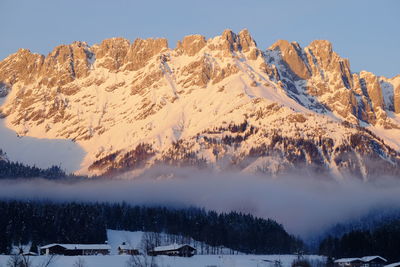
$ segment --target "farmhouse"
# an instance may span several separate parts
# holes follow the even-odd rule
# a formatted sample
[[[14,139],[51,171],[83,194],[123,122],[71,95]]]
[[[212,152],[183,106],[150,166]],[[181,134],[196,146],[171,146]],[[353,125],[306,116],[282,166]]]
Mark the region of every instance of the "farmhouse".
[[[109,255],[111,247],[106,244],[50,244],[45,246],[40,247],[40,254],[45,255],[53,254],[70,256],[85,255]]]
[[[382,257],[378,256],[366,256],[361,258],[361,259],[364,263],[364,267],[382,267],[387,264],[387,260]]]
[[[191,246],[187,244],[181,244],[183,245],[177,244],[171,244],[173,245],[155,247],[155,248],[147,253],[151,256],[163,255],[172,256],[189,257],[193,256],[196,252],[196,249]]]
[[[130,245],[127,245],[124,241],[122,244],[118,246],[118,254],[121,255],[139,255],[139,251],[137,249],[133,249]]]
[[[336,260],[335,261],[335,267],[382,267],[386,264],[387,260],[379,256],[364,256],[366,257],[358,258],[344,258]]]
[[[364,262],[360,259],[362,258],[342,258],[334,261],[334,263],[335,267],[360,267],[363,263]]]

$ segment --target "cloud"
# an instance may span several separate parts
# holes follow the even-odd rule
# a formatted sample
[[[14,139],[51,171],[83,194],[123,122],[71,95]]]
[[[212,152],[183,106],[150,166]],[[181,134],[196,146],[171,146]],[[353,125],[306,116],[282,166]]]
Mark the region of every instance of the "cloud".
[[[366,183],[354,178],[349,178],[338,181],[315,176],[287,175],[275,178],[224,172],[220,173],[187,169],[157,168],[147,172],[142,177],[131,179],[91,179],[79,181],[52,181],[41,179],[19,180],[0,180],[0,198],[64,201],[105,202],[124,202],[140,205],[160,205],[179,208],[191,206],[202,207],[220,212],[238,211],[265,218],[271,218],[282,224],[290,233],[299,235],[305,238],[318,234],[334,224],[348,220],[355,219],[367,214],[372,210],[388,208],[400,208],[400,184],[398,180],[387,178],[381,178],[376,182]]]

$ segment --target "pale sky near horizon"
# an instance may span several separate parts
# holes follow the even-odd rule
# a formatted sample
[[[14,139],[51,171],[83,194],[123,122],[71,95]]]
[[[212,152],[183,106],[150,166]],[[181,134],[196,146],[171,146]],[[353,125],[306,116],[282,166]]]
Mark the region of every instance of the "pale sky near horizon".
[[[209,38],[221,34],[223,30],[229,28],[236,32],[244,28],[248,28],[260,48],[264,50],[279,39],[299,42],[303,47],[316,39],[327,39],[333,43],[334,50],[344,57],[349,58],[353,72],[367,70],[379,75],[390,77],[400,74],[400,0],[330,0],[248,0],[244,1],[212,0],[195,1],[181,0],[140,1],[118,0],[109,1],[105,0],[90,1],[78,0],[43,0],[39,1],[23,0],[0,0],[0,37],[0,60],[22,48],[46,55],[57,45],[71,43],[75,41],[85,41],[92,45],[110,37],[122,37],[133,40],[137,38],[164,37],[168,39],[170,47],[174,48],[177,41],[190,34],[201,34]]]

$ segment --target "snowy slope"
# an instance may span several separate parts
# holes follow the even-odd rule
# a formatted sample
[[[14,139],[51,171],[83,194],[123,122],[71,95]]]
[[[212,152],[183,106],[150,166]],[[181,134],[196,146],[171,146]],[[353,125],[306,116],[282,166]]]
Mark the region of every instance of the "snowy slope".
[[[397,114],[400,110],[399,79],[379,77],[367,72],[351,73],[348,60],[340,58],[332,49],[332,45],[326,41],[315,41],[303,49],[296,43],[279,41],[264,52],[259,49],[246,29],[237,34],[227,30],[222,35],[208,40],[199,35],[186,36],[174,49],[169,48],[165,39],[136,39],[133,43],[121,38],[111,38],[91,47],[81,42],[59,46],[46,57],[22,49],[0,62],[0,82],[9,94],[1,111],[6,117],[6,125],[22,136],[53,139],[58,138],[74,140],[86,153],[79,172],[87,174],[117,174],[121,171],[131,171],[135,175],[155,164],[208,166],[216,169],[235,168],[241,171],[276,173],[301,165],[338,177],[347,172],[367,180],[377,174],[368,167],[370,159],[382,165],[384,174],[397,174],[400,157],[398,151],[400,122]]]
[[[54,165],[59,166],[67,172],[73,172],[80,169],[80,165],[85,155],[84,150],[77,144],[69,140],[61,139],[39,138],[24,136],[19,136],[13,131],[5,126],[5,122],[4,119],[0,119],[0,148],[6,152],[6,156],[8,160],[13,161],[22,162],[31,166],[35,166],[43,168],[48,168]],[[4,101],[0,98],[0,104]]]
[[[162,233],[158,233],[137,231],[133,232],[129,231],[115,230],[107,229],[107,239],[108,243],[111,247],[111,255],[118,255],[118,248],[123,242],[133,248],[138,249],[142,253],[144,253],[144,249],[143,240],[146,239],[146,235],[152,235],[157,237],[160,246],[167,246],[176,243],[183,244],[188,244],[197,249],[197,255],[207,254],[206,246],[208,247],[208,251],[216,251],[212,254],[239,254],[239,252],[229,249],[225,247],[213,247],[201,242],[195,240],[191,238],[184,238],[180,236]]]
[[[245,267],[255,267],[266,266],[264,267],[274,266],[275,261],[279,261],[282,263],[282,267],[289,267],[296,258],[296,255],[196,255],[190,258],[160,256],[156,257],[157,264],[162,267],[188,267],[186,266],[197,267],[211,266],[230,267],[236,266]],[[123,267],[127,266],[126,263],[129,259],[129,256],[123,255],[113,255],[109,256],[58,256],[50,266],[55,267],[69,267],[74,265],[78,258],[83,259],[86,267],[108,267],[112,266],[117,267]],[[308,255],[304,256],[315,264],[311,265],[315,267],[317,263],[325,262],[325,258],[322,256]],[[46,256],[36,256],[30,258],[34,264],[40,264],[46,260]],[[9,257],[6,255],[0,255],[0,265],[5,266]]]
[[[129,245],[130,245],[130,247],[139,249],[141,246],[141,244],[144,232],[138,231],[134,232],[128,231],[120,231],[108,229],[107,232],[107,237],[108,243],[111,247],[111,254],[114,255],[118,255],[118,246],[122,244],[124,242]]]

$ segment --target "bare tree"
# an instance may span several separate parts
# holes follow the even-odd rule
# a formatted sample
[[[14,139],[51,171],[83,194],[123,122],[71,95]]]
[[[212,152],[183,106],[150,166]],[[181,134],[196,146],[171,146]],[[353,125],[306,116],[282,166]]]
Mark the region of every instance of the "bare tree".
[[[79,257],[80,258],[77,258],[73,265],[73,267],[84,267],[86,266],[86,262],[85,261],[83,258]]]
[[[275,266],[273,267],[282,267],[282,263],[281,260],[275,260],[273,265]]]
[[[142,236],[141,243],[141,247],[145,254],[154,249],[154,247],[162,245],[161,244],[161,238],[159,233],[149,232],[145,232]]]
[[[29,255],[25,255],[23,252],[21,253],[20,254],[22,260],[21,267],[29,267],[33,266],[31,259]]]
[[[20,254],[14,253],[12,254],[11,254],[7,262],[7,267],[21,267],[22,265],[22,258]]]
[[[7,262],[6,266],[9,267],[49,267],[56,259],[56,255],[48,255],[42,262],[37,265],[34,265],[32,259],[30,255],[24,254],[23,248],[21,247],[17,249],[18,251],[11,254]]]
[[[29,255],[24,255],[24,247],[21,245],[18,246],[18,247],[14,249],[7,262],[7,267],[31,267],[32,265],[31,260]]]

